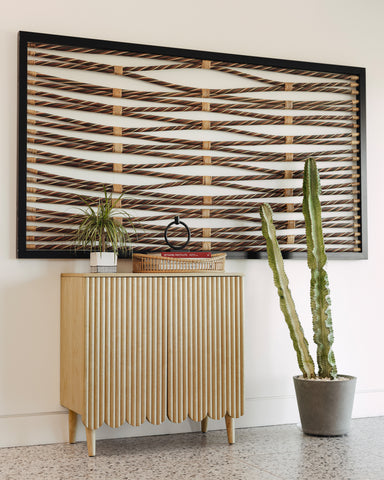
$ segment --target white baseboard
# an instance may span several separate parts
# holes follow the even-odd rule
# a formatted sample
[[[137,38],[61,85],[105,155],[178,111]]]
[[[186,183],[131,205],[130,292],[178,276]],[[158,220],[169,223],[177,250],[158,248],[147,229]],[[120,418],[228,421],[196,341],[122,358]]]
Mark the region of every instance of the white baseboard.
[[[68,416],[66,411],[59,411],[55,412],[45,412],[21,415],[12,415],[0,416],[0,447],[6,447],[55,443],[64,443],[68,441]],[[260,396],[247,398],[245,402],[245,415],[236,420],[236,427],[241,428],[268,425],[298,423],[299,419],[295,397],[291,396]],[[146,422],[141,427],[133,427],[126,424],[116,430],[104,425],[97,431],[97,439],[129,437],[152,435],[157,435],[198,431],[201,426],[197,423],[188,419],[179,425],[167,421],[157,427]],[[354,418],[384,415],[384,391],[356,391],[353,413]],[[224,420],[214,421],[209,419],[209,430],[225,429]],[[76,441],[85,441],[85,432],[79,418],[78,423]]]
[[[26,445],[34,445],[52,443],[61,443],[67,441],[68,437],[68,416],[66,412],[38,413],[21,415],[9,415],[0,417],[0,447],[6,447]]]

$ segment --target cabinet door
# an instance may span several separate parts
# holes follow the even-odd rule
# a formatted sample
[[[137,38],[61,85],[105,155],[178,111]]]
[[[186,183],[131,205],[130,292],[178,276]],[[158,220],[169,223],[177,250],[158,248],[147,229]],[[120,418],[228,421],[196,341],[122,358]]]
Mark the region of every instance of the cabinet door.
[[[104,423],[112,427],[118,427],[126,421],[132,425],[141,425],[146,419],[155,425],[163,422],[167,416],[172,422],[182,422],[187,416],[199,422],[207,415],[217,420],[227,414],[235,418],[243,415],[242,303],[242,278],[237,276],[203,277],[196,276],[180,277],[111,276],[99,277],[85,277],[85,341],[84,407],[83,422],[89,429],[96,429]]]
[[[89,429],[96,429],[104,422],[112,427],[118,427],[126,421],[132,425],[141,425],[147,418],[151,423],[158,424],[166,419],[166,322],[164,318],[166,298],[164,296],[163,279],[159,277],[107,277],[90,277],[86,278],[85,339],[85,410],[82,421]]]
[[[182,422],[187,416],[196,421],[200,421],[207,416],[216,419],[222,418],[226,413],[234,418],[243,415],[243,368],[242,345],[242,278],[237,276],[205,277],[187,277],[169,278],[166,283],[167,309],[168,367],[168,418],[174,422]]]

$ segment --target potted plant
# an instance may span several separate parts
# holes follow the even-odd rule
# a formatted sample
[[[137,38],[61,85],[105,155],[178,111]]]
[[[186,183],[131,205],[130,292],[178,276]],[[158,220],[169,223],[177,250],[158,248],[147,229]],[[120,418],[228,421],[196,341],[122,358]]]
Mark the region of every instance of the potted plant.
[[[280,306],[289,329],[302,375],[293,377],[303,432],[308,434],[330,436],[347,434],[349,427],[355,390],[356,378],[348,375],[338,375],[332,346],[334,341],[330,305],[328,277],[324,267],[327,260],[324,244],[321,219],[320,182],[315,160],[310,158],[305,162],[303,188],[303,211],[305,219],[307,250],[307,262],[311,272],[310,295],[314,340],[317,346],[317,357],[318,371],[316,375],[314,363],[309,351],[308,344],[293,301],[284,267],[282,255],[277,241],[270,204],[263,204],[260,209],[262,224],[262,230],[267,246],[268,261],[273,273],[274,282],[280,299]]]
[[[83,198],[86,207],[82,208],[82,220],[75,235],[75,242],[79,248],[90,250],[90,260],[91,272],[101,273],[116,272],[117,268],[117,257],[119,251],[125,253],[130,249],[131,237],[128,230],[123,224],[121,218],[127,218],[132,228],[134,229],[130,216],[127,212],[119,210],[118,205],[121,199],[122,195],[115,199],[112,196],[112,192],[109,196],[104,186],[104,197],[100,198],[96,207]]]

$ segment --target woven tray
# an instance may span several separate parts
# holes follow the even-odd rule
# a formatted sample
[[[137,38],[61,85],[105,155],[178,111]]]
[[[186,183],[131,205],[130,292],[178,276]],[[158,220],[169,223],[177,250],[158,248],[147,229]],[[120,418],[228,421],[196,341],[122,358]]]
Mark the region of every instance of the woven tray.
[[[214,254],[209,258],[186,258],[164,257],[159,254],[133,254],[133,273],[159,273],[168,272],[173,273],[178,272],[183,273],[220,271],[224,271],[226,254],[222,253],[223,254]]]

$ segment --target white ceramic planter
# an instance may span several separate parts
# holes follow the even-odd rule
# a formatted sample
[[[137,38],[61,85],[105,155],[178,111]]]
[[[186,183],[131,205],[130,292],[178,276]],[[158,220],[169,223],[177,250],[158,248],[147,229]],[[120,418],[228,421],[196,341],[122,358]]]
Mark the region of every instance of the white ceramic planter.
[[[90,255],[90,267],[92,273],[116,273],[117,269],[117,256],[112,252],[92,252]]]

